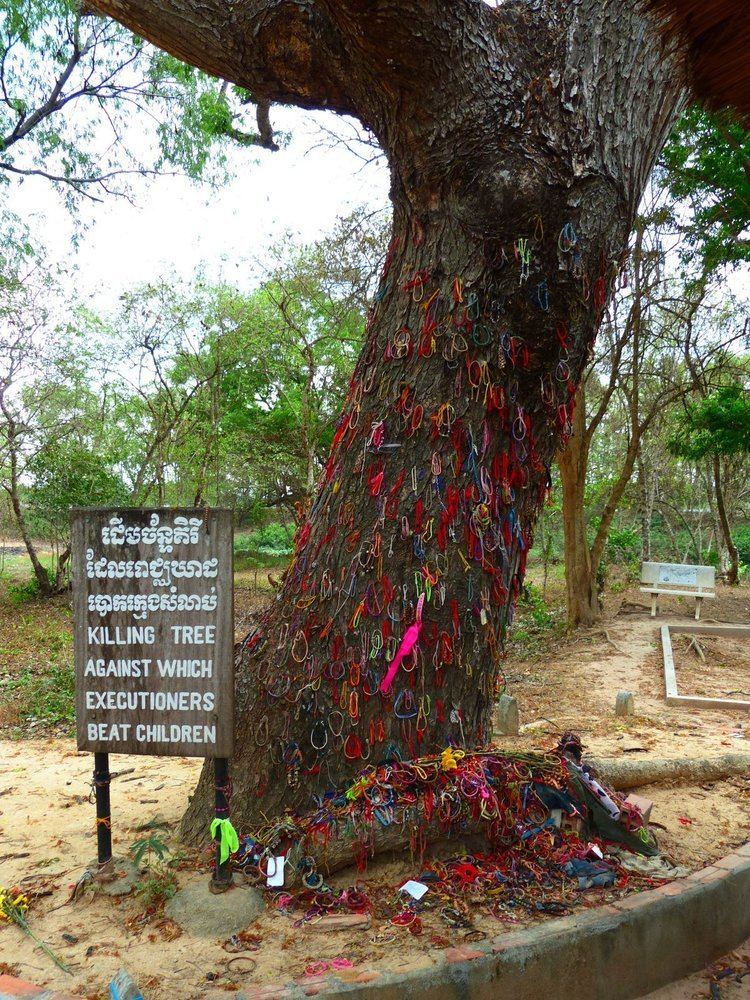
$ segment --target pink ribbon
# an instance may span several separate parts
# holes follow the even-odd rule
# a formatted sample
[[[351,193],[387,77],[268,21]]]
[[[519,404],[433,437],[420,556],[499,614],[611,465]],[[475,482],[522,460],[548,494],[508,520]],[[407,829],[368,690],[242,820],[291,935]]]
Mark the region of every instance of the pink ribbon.
[[[412,652],[418,641],[423,624],[421,619],[424,600],[424,593],[418,600],[416,612],[416,621],[407,630],[402,640],[401,644],[384,677],[380,684],[379,689],[382,694],[388,694],[403,659]]]

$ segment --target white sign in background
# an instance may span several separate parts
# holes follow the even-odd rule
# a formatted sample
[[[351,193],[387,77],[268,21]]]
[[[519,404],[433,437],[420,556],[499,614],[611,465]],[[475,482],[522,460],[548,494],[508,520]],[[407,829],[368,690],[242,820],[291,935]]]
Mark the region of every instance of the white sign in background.
[[[697,586],[697,567],[693,566],[666,565],[660,567],[658,575],[658,583],[688,586]]]

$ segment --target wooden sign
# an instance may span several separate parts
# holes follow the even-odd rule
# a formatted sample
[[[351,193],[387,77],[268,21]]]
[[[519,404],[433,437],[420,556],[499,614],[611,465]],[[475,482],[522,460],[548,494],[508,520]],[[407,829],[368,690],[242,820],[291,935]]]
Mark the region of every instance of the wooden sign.
[[[231,757],[234,737],[233,576],[232,518],[229,510],[88,508],[72,511],[72,543],[75,639],[77,745],[80,750],[114,753],[214,757]]]

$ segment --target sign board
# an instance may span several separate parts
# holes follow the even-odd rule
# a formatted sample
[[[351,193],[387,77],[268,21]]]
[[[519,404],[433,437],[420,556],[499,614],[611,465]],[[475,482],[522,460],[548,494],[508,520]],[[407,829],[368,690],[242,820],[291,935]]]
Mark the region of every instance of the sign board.
[[[207,757],[231,757],[234,737],[233,574],[232,516],[229,510],[90,508],[72,511],[72,543],[75,643],[77,744],[80,750],[116,753]]]
[[[657,583],[662,584],[668,584],[688,586],[697,586],[697,577],[698,567],[689,565],[662,564],[659,568]]]

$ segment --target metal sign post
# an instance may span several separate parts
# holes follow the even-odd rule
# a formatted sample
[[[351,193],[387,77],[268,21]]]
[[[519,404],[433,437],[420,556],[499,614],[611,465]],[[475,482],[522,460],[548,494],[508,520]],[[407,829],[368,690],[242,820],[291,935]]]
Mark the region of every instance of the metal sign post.
[[[215,786],[215,818],[220,819],[228,819],[230,815],[230,788],[229,763],[226,758],[214,758]],[[220,852],[221,833],[217,831],[214,867],[214,873],[211,886],[213,892],[220,892],[232,885],[232,874],[228,859],[222,863]]]
[[[96,807],[97,857],[99,868],[103,868],[112,861],[112,844],[111,821],[109,755],[105,753],[94,753],[94,763],[93,784]]]

